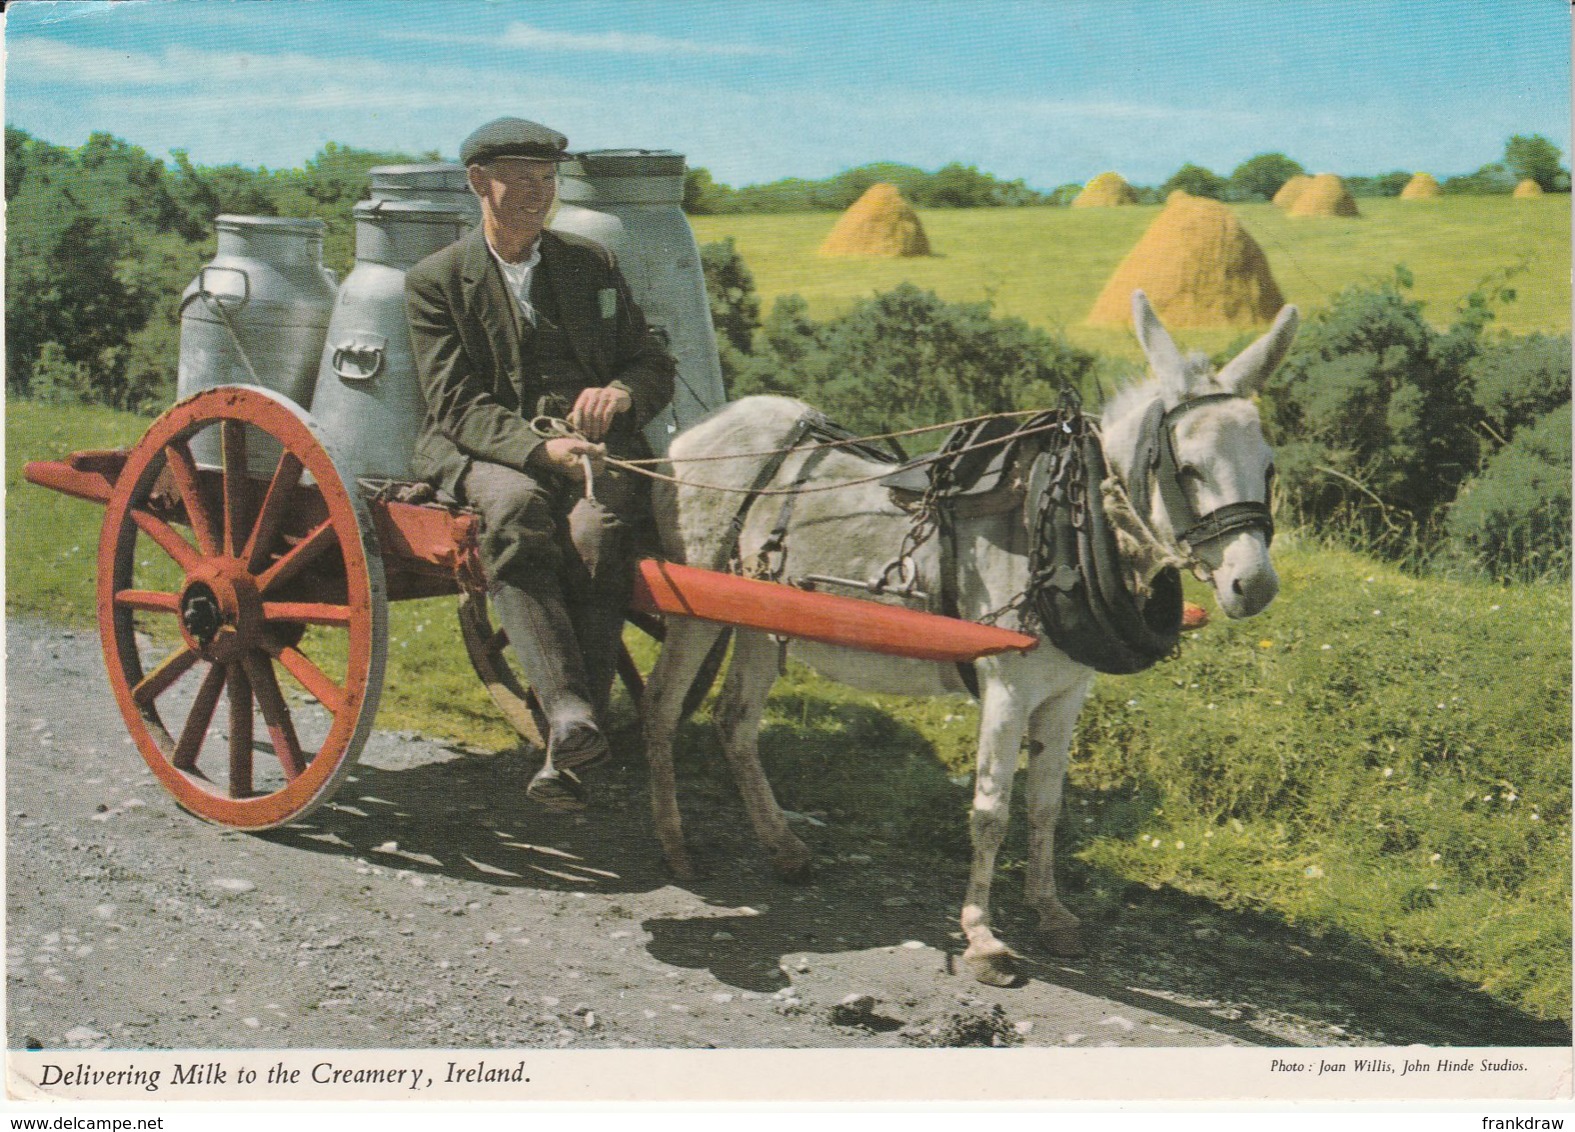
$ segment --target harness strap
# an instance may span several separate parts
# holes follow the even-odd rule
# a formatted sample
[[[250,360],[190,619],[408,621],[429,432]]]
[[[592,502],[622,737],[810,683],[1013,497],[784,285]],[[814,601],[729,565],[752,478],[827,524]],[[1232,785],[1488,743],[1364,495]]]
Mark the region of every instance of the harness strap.
[[[818,423],[823,423],[826,419],[818,413],[811,411],[800,417],[796,422],[785,441],[760,468],[728,527],[726,564],[729,571],[736,573],[741,565],[740,540],[750,511],[764,489],[771,483],[794,448],[806,438]]]
[[[761,556],[782,552],[784,560],[777,570],[771,572],[773,578],[781,573],[781,568],[785,566],[785,542],[799,493],[791,490],[804,486],[811,478],[816,467],[833,449],[822,446],[809,452],[795,477],[788,486],[790,490],[784,497],[780,506],[776,522],[759,549]]]

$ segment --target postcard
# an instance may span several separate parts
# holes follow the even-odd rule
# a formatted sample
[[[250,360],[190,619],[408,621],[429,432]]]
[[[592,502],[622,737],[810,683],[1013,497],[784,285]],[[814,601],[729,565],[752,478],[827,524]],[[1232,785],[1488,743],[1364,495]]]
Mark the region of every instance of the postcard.
[[[1492,1120],[1570,1102],[1570,16],[1552,0],[800,3],[325,0],[36,3],[6,7],[6,1085],[10,1108],[145,1103],[1223,1105],[1464,1106]]]

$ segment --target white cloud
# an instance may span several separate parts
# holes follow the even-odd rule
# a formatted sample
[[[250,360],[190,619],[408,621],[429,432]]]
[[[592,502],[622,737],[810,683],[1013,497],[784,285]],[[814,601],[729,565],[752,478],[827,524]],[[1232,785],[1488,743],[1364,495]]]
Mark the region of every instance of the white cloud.
[[[620,32],[585,34],[553,31],[513,22],[505,30],[502,41],[509,46],[530,49],[627,54],[675,54],[709,56],[764,56],[786,54],[781,50],[747,44],[717,44],[652,35],[633,35]]]
[[[179,85],[187,79],[149,55],[102,48],[77,46],[42,37],[17,37],[9,43],[7,66],[11,81],[24,80],[55,82],[84,86],[151,85]]]
[[[627,34],[622,32],[582,33],[555,31],[517,22],[509,25],[500,36],[490,36],[437,32],[384,32],[387,38],[447,44],[517,48],[522,50],[624,55],[632,54],[725,57],[757,57],[786,56],[788,52],[777,48],[741,43],[712,43],[654,35]]]

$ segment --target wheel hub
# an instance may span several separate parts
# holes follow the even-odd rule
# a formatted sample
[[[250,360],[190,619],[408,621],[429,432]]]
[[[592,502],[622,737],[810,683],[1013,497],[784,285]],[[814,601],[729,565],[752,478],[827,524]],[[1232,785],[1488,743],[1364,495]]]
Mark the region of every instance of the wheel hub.
[[[203,647],[208,647],[223,625],[223,618],[217,597],[209,586],[197,581],[182,594],[180,611],[181,623],[185,631]]]
[[[261,597],[250,574],[238,558],[217,558],[206,561],[189,575],[180,595],[179,614],[182,634],[188,644],[207,660],[216,663],[229,663],[240,659],[247,650],[262,647],[264,622]]]

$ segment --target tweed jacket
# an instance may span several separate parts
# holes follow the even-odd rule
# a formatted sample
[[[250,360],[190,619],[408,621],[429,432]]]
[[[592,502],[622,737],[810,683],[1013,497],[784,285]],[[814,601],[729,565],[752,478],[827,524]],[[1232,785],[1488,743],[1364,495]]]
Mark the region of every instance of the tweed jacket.
[[[479,228],[419,262],[406,275],[406,305],[414,355],[426,404],[425,424],[411,460],[414,474],[458,499],[458,485],[473,458],[524,470],[527,459],[541,441],[528,426],[541,390],[523,369],[521,316]],[[639,430],[672,399],[675,362],[660,338],[649,327],[611,253],[601,245],[580,237],[547,231],[541,235],[539,266],[558,303],[560,325],[577,361],[590,377],[586,386],[615,386],[629,391],[633,402],[607,439],[615,455],[635,456],[649,454]]]

